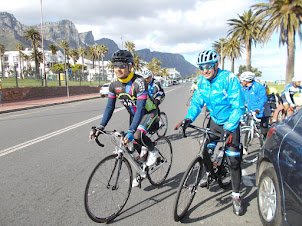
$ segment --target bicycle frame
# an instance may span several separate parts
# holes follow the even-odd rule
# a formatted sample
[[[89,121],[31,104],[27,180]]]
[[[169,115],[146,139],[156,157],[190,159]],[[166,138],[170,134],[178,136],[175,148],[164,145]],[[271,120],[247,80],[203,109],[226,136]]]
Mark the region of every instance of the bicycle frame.
[[[248,125],[242,126],[241,125],[241,130],[250,130],[249,136],[251,137],[249,137],[252,141],[254,137],[254,131],[257,131],[260,135],[261,133],[258,128],[257,125],[258,124],[262,121],[256,117],[256,113],[255,112],[251,110],[250,112],[244,115],[245,118],[246,116],[248,123]]]

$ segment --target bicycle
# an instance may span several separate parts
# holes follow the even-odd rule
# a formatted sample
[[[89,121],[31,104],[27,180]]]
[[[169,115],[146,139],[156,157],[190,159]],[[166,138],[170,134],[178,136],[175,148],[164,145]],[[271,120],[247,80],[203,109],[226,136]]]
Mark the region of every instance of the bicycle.
[[[217,180],[219,186],[223,189],[227,189],[231,186],[230,171],[225,156],[225,152],[228,141],[217,140],[217,142],[222,142],[222,146],[219,148],[218,161],[212,162],[207,153],[207,145],[209,142],[209,135],[220,137],[220,134],[214,133],[208,128],[202,128],[191,124],[189,127],[201,132],[203,137],[201,144],[200,150],[196,157],[190,164],[184,174],[179,185],[173,209],[174,220],[178,221],[184,218],[196,194],[201,180],[204,174],[203,171],[203,166],[206,165],[208,166],[209,172],[207,184],[206,188],[208,189],[210,184]],[[180,123],[175,127],[175,130],[179,129]],[[182,136],[185,136],[184,131]]]
[[[166,135],[168,128],[168,119],[167,115],[163,112],[160,112],[158,126],[158,130],[157,128],[156,132],[159,137],[162,137]]]
[[[210,112],[206,107],[205,110],[206,108],[205,113],[205,117],[203,122],[203,126],[201,127],[206,128],[207,128],[210,120],[211,120]]]
[[[242,162],[245,163],[255,163],[258,159],[258,154],[263,145],[263,139],[262,135],[260,131],[260,124],[261,120],[256,117],[256,112],[252,111],[245,113],[244,118],[246,119],[243,121],[241,121],[241,133],[243,149]]]
[[[147,167],[145,162],[135,157],[135,151],[131,145],[125,146],[124,145],[122,140],[125,135],[125,132],[110,131],[101,131],[96,128],[99,132],[99,134],[105,134],[112,137],[111,141],[115,146],[113,154],[106,157],[98,163],[91,173],[86,186],[84,200],[86,213],[94,221],[100,223],[104,223],[112,220],[118,216],[128,201],[132,188],[132,183],[133,179],[132,166],[137,173],[136,177],[140,188],[141,186],[141,181],[146,177],[152,185],[159,186],[163,184],[169,173],[171,167],[173,154],[171,144],[168,138],[164,137],[158,137],[155,141],[155,147],[158,149],[159,155],[156,162],[153,166]],[[95,140],[99,146],[104,147],[99,141],[97,136]],[[147,134],[152,138],[154,131]]]
[[[186,106],[189,106],[191,101],[193,97],[194,92],[188,99],[186,103]]]

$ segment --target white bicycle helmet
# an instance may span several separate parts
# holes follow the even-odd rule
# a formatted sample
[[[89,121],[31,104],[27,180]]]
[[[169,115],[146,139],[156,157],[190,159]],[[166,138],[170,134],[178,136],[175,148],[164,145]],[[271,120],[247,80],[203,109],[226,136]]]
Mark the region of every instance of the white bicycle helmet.
[[[147,79],[148,77],[152,76],[153,79],[153,73],[149,70],[144,70],[142,74],[143,78]]]
[[[210,63],[217,63],[219,60],[219,56],[217,52],[212,50],[207,50],[200,52],[198,57],[197,60],[196,64],[199,65]]]
[[[297,82],[301,81],[301,78],[300,78],[296,76],[295,75],[292,79],[292,82]]]
[[[244,81],[250,82],[254,80],[255,78],[255,74],[253,72],[247,71],[245,72],[243,72],[240,77],[240,80],[241,82]]]

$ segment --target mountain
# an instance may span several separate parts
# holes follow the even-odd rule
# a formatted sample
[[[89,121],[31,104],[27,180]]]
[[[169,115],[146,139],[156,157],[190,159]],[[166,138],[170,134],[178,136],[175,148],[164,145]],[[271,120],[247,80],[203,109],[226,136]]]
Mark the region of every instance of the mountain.
[[[55,44],[59,45],[62,40],[66,40],[70,44],[70,48],[78,49],[80,47],[86,47],[98,44],[105,44],[108,48],[108,53],[105,57],[105,60],[110,60],[113,53],[119,49],[118,45],[112,40],[107,38],[102,38],[98,40],[95,40],[91,30],[80,34],[72,21],[64,20],[55,22],[44,22],[43,26],[44,48],[47,49],[50,44]],[[5,12],[0,12],[0,43],[4,45],[6,50],[15,50],[16,44],[21,43],[26,48],[31,48],[30,41],[24,41],[23,35],[26,30],[33,28],[40,32],[40,24],[28,26],[22,24],[13,16],[15,15]],[[187,76],[195,73],[197,68],[185,60],[183,56],[179,54],[165,53],[154,51],[154,52],[147,49],[137,50],[137,52],[145,62],[150,62],[155,57],[162,62],[162,67],[175,68],[180,72],[182,76]]]

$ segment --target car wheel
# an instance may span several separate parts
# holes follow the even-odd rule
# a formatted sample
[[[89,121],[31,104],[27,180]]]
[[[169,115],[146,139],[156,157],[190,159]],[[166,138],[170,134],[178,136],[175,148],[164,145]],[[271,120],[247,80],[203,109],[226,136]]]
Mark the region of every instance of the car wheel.
[[[281,225],[282,218],[281,209],[281,202],[280,189],[276,173],[274,169],[275,168],[270,167],[265,170],[262,174],[260,178],[258,187],[257,196],[258,211],[263,225]]]

